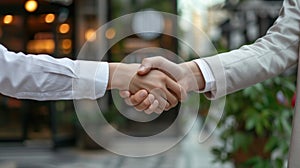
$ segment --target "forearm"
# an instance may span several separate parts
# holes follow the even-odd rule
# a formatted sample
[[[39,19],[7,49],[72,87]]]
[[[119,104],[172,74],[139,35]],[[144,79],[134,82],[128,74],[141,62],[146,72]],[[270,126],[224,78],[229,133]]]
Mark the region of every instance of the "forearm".
[[[114,63],[109,63],[109,76],[107,88],[108,90],[113,89],[123,90],[127,90],[129,89],[129,85],[132,78],[136,73],[139,66],[139,64],[132,64]]]

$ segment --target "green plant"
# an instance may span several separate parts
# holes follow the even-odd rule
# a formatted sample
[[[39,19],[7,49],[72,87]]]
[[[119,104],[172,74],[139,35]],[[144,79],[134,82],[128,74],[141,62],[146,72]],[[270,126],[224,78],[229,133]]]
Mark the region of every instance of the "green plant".
[[[233,162],[236,167],[252,167],[256,168],[273,167],[284,167],[284,162],[287,157],[291,127],[293,110],[289,102],[295,90],[294,77],[276,77],[228,96],[227,97],[227,104],[225,109],[225,113],[219,125],[221,132],[219,137],[223,145],[213,148],[212,151],[215,157],[215,162]],[[278,94],[284,95],[284,101],[280,103],[278,100]]]

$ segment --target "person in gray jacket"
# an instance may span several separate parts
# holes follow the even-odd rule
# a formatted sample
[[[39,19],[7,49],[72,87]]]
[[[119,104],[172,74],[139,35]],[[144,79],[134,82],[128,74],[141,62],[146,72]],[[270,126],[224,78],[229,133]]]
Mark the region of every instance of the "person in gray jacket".
[[[188,91],[193,90],[204,91],[209,98],[216,99],[239,90],[250,86],[275,76],[281,73],[290,67],[299,63],[299,50],[300,28],[300,0],[284,0],[283,5],[278,18],[272,27],[268,30],[267,34],[251,45],[246,45],[236,50],[197,60],[177,65],[161,57],[148,58],[144,60],[138,73],[141,75],[145,75],[153,69],[158,69],[174,77]],[[300,163],[298,159],[300,155],[300,114],[298,114],[300,107],[300,97],[297,96],[294,117],[289,159],[289,168],[300,168]],[[154,110],[149,110],[149,104],[145,103],[144,99],[139,98],[138,94],[132,95],[125,91],[120,93],[129,102],[140,110],[148,110],[147,113],[150,113]],[[298,67],[297,86],[297,95],[300,95],[300,70]],[[197,79],[197,83],[192,83],[184,76],[193,75]],[[191,73],[186,69],[191,69],[193,73]],[[194,69],[196,65],[199,69]]]

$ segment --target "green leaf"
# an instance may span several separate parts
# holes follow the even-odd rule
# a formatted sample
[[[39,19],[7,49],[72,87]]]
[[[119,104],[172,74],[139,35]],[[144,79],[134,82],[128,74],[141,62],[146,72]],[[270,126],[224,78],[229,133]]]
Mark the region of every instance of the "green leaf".
[[[288,123],[286,118],[281,118],[280,120],[284,131],[287,131],[290,135],[291,131],[291,123]]]
[[[257,84],[253,86],[260,92],[264,92],[264,86],[260,83]]]
[[[272,152],[277,146],[278,148],[278,139],[275,137],[271,137],[268,141],[264,148],[264,151],[267,152]]]
[[[262,124],[260,122],[256,122],[255,129],[256,133],[261,136],[262,134],[263,136],[264,130]]]
[[[275,168],[280,168],[284,167],[283,164],[284,164],[283,159],[279,158],[276,158],[275,163]]]
[[[247,150],[249,145],[252,141],[252,138],[247,135],[248,134],[241,133],[237,133],[233,135],[233,151],[237,151],[239,149],[243,149],[245,151]]]
[[[255,118],[248,118],[250,119],[246,120],[246,130],[250,130],[254,128],[256,123],[257,122]]]

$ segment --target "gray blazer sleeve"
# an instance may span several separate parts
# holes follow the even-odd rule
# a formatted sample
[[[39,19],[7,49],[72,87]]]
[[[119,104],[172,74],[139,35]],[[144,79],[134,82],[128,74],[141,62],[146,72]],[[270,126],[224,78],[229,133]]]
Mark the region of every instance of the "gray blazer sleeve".
[[[204,59],[209,65],[216,80],[216,89],[207,94],[209,98],[215,99],[236,91],[247,87],[282,73],[284,70],[297,63],[299,52],[300,18],[300,2],[297,0],[285,0],[279,16],[274,25],[270,28],[265,36],[259,39],[251,45],[244,46],[239,49],[230,52],[219,54],[215,56],[204,58]]]

